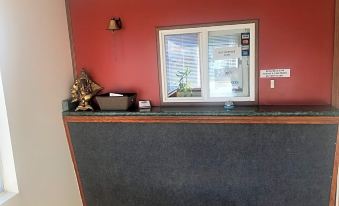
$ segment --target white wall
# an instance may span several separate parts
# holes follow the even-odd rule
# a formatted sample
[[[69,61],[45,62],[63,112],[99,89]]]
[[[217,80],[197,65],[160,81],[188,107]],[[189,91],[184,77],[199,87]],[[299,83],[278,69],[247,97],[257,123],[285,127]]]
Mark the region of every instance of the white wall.
[[[12,141],[13,151],[19,189],[19,194],[3,205],[8,206],[75,206],[82,205],[69,152],[62,122],[61,107],[61,101],[69,96],[69,89],[72,82],[72,70],[70,50],[67,26],[65,5],[63,0],[0,0],[0,64]]]

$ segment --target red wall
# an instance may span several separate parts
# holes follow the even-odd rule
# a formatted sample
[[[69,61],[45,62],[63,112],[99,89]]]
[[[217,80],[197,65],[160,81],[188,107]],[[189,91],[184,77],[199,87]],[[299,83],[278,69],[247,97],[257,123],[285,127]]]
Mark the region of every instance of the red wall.
[[[259,69],[288,67],[292,69],[292,78],[276,79],[276,89],[269,89],[269,79],[259,79],[259,102],[266,105],[293,104],[330,104],[331,94],[334,21],[334,0],[193,0],[69,0],[77,72],[85,66],[93,79],[108,91],[120,92],[125,91],[136,91],[141,99],[150,99],[154,105],[159,105],[159,88],[157,60],[156,34],[155,27],[160,26],[178,25],[249,19],[259,19]],[[111,16],[121,17],[124,29],[113,33],[105,30]]]

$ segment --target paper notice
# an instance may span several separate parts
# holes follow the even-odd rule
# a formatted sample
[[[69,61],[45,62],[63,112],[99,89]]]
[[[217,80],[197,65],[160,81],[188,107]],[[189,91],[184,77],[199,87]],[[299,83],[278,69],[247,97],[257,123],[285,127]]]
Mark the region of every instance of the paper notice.
[[[241,56],[241,47],[225,47],[223,48],[218,48],[214,49],[213,54],[214,61],[215,60],[234,59],[242,57]]]
[[[120,97],[124,95],[123,94],[111,93],[109,93],[109,96],[112,97],[118,97],[116,96]]]
[[[266,70],[260,70],[260,78],[287,78],[291,76],[291,69],[270,69]]]

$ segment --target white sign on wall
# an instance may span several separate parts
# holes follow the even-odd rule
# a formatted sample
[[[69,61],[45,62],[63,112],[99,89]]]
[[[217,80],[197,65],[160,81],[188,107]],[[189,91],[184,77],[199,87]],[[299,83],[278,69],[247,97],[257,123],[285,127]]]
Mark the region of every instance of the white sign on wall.
[[[241,56],[241,47],[226,47],[222,48],[218,48],[214,49],[213,54],[214,61],[215,60],[232,59],[240,58]]]
[[[287,78],[291,76],[291,69],[270,69],[266,70],[260,70],[260,78]]]

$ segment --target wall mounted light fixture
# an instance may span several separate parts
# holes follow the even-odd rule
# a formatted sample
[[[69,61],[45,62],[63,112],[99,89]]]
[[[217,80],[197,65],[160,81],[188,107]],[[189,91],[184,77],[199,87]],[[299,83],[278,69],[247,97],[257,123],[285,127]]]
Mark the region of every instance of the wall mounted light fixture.
[[[121,19],[119,18],[111,18],[109,22],[109,24],[107,30],[109,30],[113,32],[117,30],[120,30],[122,27]]]

